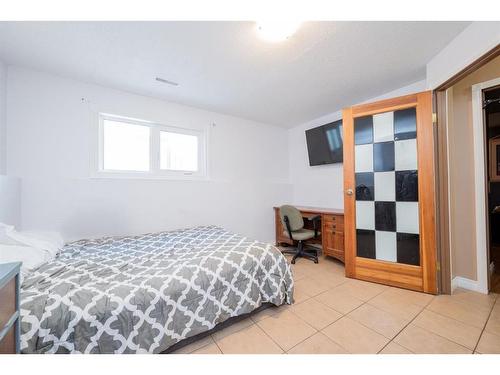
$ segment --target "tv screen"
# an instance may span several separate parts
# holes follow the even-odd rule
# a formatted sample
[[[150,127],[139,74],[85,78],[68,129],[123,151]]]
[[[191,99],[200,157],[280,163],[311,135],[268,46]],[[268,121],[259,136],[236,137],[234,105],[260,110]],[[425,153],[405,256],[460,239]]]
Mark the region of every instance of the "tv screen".
[[[339,163],[343,161],[342,119],[313,129],[306,130],[306,136],[309,159],[310,166],[322,165],[326,164]]]

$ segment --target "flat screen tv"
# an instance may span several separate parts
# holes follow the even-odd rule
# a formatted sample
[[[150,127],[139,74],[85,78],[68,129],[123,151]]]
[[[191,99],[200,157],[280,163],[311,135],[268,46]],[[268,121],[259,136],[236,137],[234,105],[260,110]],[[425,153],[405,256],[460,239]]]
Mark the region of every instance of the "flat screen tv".
[[[343,146],[342,119],[319,127],[311,129],[305,131],[306,136],[310,167],[313,166],[343,162]]]

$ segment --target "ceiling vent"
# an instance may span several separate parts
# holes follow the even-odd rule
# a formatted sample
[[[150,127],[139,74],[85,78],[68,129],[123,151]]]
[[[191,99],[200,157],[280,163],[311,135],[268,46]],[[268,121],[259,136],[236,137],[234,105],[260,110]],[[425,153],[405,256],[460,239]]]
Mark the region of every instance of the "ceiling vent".
[[[176,82],[175,82],[161,78],[162,77],[156,77],[155,80],[162,83],[168,84],[173,86],[177,86],[180,85]]]

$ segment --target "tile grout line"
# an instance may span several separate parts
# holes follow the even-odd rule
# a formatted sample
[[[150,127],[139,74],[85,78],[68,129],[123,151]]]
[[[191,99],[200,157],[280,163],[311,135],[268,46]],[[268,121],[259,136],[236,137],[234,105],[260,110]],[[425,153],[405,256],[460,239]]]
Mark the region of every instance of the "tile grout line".
[[[472,350],[472,353],[474,353],[476,349],[483,332],[484,332],[485,328],[490,316],[494,306],[494,303],[490,309],[490,312],[486,321],[483,326],[481,333],[479,336],[475,346],[473,349],[467,347],[462,344],[455,341],[438,333],[432,331],[424,327],[416,326],[425,331],[440,337],[446,340],[462,347],[468,350]],[[442,317],[446,318],[473,328],[479,329],[479,328],[463,322],[454,318],[440,313],[430,309],[428,307],[437,296],[434,296],[412,320],[403,329],[407,327],[410,324],[420,315],[425,311],[429,311],[438,315]],[[463,305],[467,305],[461,301],[456,301]],[[396,337],[402,330],[390,341],[392,342]],[[404,347],[405,345],[397,344],[400,345]],[[406,346],[405,348],[409,350]]]
[[[341,317],[340,317],[317,332],[322,334],[329,340],[336,344],[347,352],[352,354],[349,350],[342,345],[336,341],[332,339],[327,335],[322,332],[328,327],[334,324],[340,320],[345,317],[348,317],[348,314],[358,309],[362,306],[366,304],[372,299],[376,298],[379,295],[383,293],[389,289],[386,289],[381,291],[368,300],[369,301],[364,301],[356,297],[355,298],[361,301],[363,303],[352,310],[346,313],[345,314],[315,299],[315,301],[316,301],[324,306],[333,310],[341,314]],[[358,323],[378,334],[379,333],[368,327],[359,322]],[[339,285],[330,289],[331,290],[345,283],[343,283]],[[296,345],[296,346],[300,344],[300,343]],[[324,292],[325,293],[329,291]]]
[[[349,317],[347,315],[352,312],[364,305],[367,303],[363,301],[363,303],[354,309],[345,314],[341,315],[343,316],[341,317],[321,330],[320,332],[333,342],[338,345],[345,350],[346,350],[347,353],[353,354],[346,348],[336,341],[332,339],[327,335],[322,332],[324,330],[332,325],[341,319],[345,317]],[[364,326],[367,328],[369,327]],[[378,332],[373,331],[376,333]],[[370,330],[372,329],[370,328],[369,328]]]
[[[320,333],[326,337],[326,338],[339,346],[343,349],[346,350],[347,353],[350,353],[347,349],[335,341],[325,334],[323,332],[324,328],[325,329],[336,322],[346,316],[344,315],[342,315],[342,316],[330,324],[325,327],[321,330],[317,330],[317,332],[298,343],[290,349],[290,350],[294,348],[302,343],[311,337],[319,333]]]
[[[349,316],[348,315],[366,305],[370,306],[383,312],[390,315],[396,315],[372,305],[368,303],[371,299],[367,301],[365,301],[360,305],[352,310],[343,316],[352,320],[370,330],[376,333],[389,340],[389,342],[393,340],[391,339],[376,331],[372,328],[361,322]],[[399,333],[401,331],[398,331],[398,335]],[[376,296],[372,298],[372,299],[376,297]]]
[[[258,322],[253,323],[258,327],[260,331],[261,331],[274,343],[285,353],[286,353],[285,349],[281,347],[281,345],[274,340],[258,323]],[[272,316],[262,319],[261,321],[272,317]]]
[[[454,317],[449,316],[428,308],[429,303],[425,308],[426,309],[431,312],[446,318],[453,320],[457,322],[468,326],[472,328],[475,328],[480,329],[480,328],[470,324],[454,318]],[[492,311],[495,305],[497,300],[498,295],[495,299],[495,301],[490,308],[490,311],[487,318],[485,323],[484,323],[483,327],[485,327],[489,320]],[[453,301],[465,307],[470,307],[465,302],[461,301]]]
[[[346,316],[351,313],[359,309],[360,308],[364,305],[369,304],[369,301],[373,300],[375,298],[390,289],[385,289],[378,293],[374,296],[370,298],[366,301],[364,301],[360,299],[363,303],[347,313],[344,315]],[[390,313],[381,309],[379,309],[382,311],[388,313]],[[375,306],[371,305],[370,306],[377,308]],[[361,324],[363,323],[357,322]],[[357,298],[356,296],[355,298]],[[369,328],[368,326],[367,328]]]
[[[275,343],[283,352],[282,354],[288,354],[288,351],[284,348],[277,342],[261,327],[256,323],[255,323],[261,331]],[[311,337],[312,335],[311,336],[309,336],[296,345],[289,349],[290,350],[304,341]],[[317,333],[316,331],[313,335],[315,334]],[[267,319],[267,318],[263,319],[263,320]],[[315,329],[314,327],[311,328]],[[269,318],[271,317],[267,317]]]
[[[475,346],[472,353],[474,354],[476,352],[477,348],[485,330],[486,326],[488,323],[492,313],[493,309],[497,303],[498,295],[496,299],[495,298],[495,302],[492,306],[488,315],[488,317],[485,322]]]
[[[460,299],[456,299],[451,302],[454,303],[455,303],[465,308],[470,308],[473,303],[469,303],[464,301],[458,300]],[[473,306],[475,309],[481,311],[482,308],[481,307]],[[488,309],[491,309],[491,307],[488,307]],[[449,296],[454,296],[452,295],[446,295]],[[494,301],[493,305],[493,307],[495,303]],[[477,302],[476,304],[478,305]]]
[[[313,327],[298,315],[290,311],[291,313],[314,330],[315,332],[305,338],[289,349],[287,350],[284,348],[277,342],[256,322],[252,320],[255,325],[268,337],[286,354],[288,354],[288,351],[291,350],[305,341],[316,334],[321,332],[321,330],[318,330],[314,327]],[[349,281],[347,280],[339,284],[334,286],[323,292],[319,293],[315,296],[310,296],[309,294],[305,293],[308,297],[297,305],[307,302],[309,300],[313,299],[324,306],[329,308],[339,313],[343,316],[345,316],[344,314],[324,304],[316,299],[315,297],[319,295],[327,292],[336,288],[345,283]],[[309,278],[314,281],[318,281],[306,273],[302,278]],[[261,319],[264,320],[272,317],[272,316]],[[296,303],[288,305],[291,307]],[[345,351],[346,349],[341,346]],[[293,269],[292,272],[293,275]],[[340,318],[335,321],[340,319]]]
[[[222,350],[220,346],[218,345],[216,340],[215,340],[212,336],[211,334],[212,339],[216,346],[218,348],[222,355],[226,354],[222,351]]]
[[[252,324],[244,328],[238,330],[226,336],[224,336],[224,338],[242,331],[245,329],[249,328],[254,325],[262,332],[285,353],[286,353],[285,349],[280,346],[269,334],[267,334],[263,328],[259,326],[258,322],[253,321],[250,317],[246,318],[252,320]],[[212,339],[223,355],[224,353],[217,343],[217,341],[212,336]],[[271,316],[270,316],[260,320],[264,320],[273,317]]]
[[[430,303],[434,300],[435,296],[427,303],[427,304],[423,306],[419,312],[399,331],[396,334],[386,345],[377,352],[377,354],[379,354],[392,342],[393,342],[398,345],[399,345],[412,353],[414,353],[413,351],[403,345],[396,342],[394,342],[394,339],[405,329],[425,310]]]
[[[320,332],[320,330],[318,330],[314,327],[312,326],[297,314],[292,311],[289,312],[291,313],[298,318],[307,325],[312,328],[315,332],[312,334],[308,336],[295,345],[287,351],[283,348],[282,349],[286,352],[284,353],[288,353],[288,351],[292,349],[298,345],[302,343],[311,337]],[[310,299],[314,298],[315,297],[311,297]]]
[[[348,279],[342,283],[330,288],[323,292],[319,293],[315,296],[311,296],[307,299],[297,304],[298,305],[304,303],[309,300],[312,299],[319,303],[323,306],[332,310],[342,315],[333,322],[325,327],[323,329],[319,330],[312,326],[297,314],[290,310],[290,312],[306,324],[308,325],[316,331],[311,335],[305,338],[292,347],[287,351],[283,348],[284,352],[288,354],[288,352],[308,339],[318,333],[321,333],[327,337],[331,341],[338,345],[342,348],[348,352],[348,350],[339,344],[329,338],[329,337],[322,333],[322,331],[329,326],[342,318],[347,315],[338,311],[316,299],[318,295],[326,293],[348,282]],[[313,277],[307,276],[311,278],[315,280]],[[289,305],[292,306],[294,305]]]
[[[248,319],[253,323],[245,327],[238,329],[235,331],[231,333],[226,335],[219,340],[225,339],[224,338],[239,332],[250,327],[255,324],[256,326],[256,322],[251,319],[251,316],[248,316],[248,317],[234,324],[237,324],[243,322]],[[224,354],[222,350],[217,343],[217,341],[214,336],[215,333],[210,334],[210,338],[211,337],[213,342],[214,342],[221,352],[223,354]],[[203,348],[211,344],[208,344],[198,349],[200,349]],[[226,326],[225,329],[226,329],[232,326],[230,324],[227,328]],[[223,329],[218,332],[225,330]],[[197,348],[195,351],[198,350]]]
[[[318,295],[310,297],[309,299],[313,299],[317,302],[326,307],[335,311],[342,315],[340,317],[320,330],[318,330],[315,334],[320,333],[324,335],[328,339],[343,349],[348,353],[352,353],[348,349],[343,346],[323,333],[325,329],[341,319],[345,317],[350,313],[354,311],[362,306],[366,304],[371,300],[375,298],[390,289],[386,288],[382,290],[372,297],[366,301],[360,299],[356,297],[355,298],[362,302],[361,304],[352,310],[346,313],[341,312],[335,309],[316,299],[317,296],[328,292],[337,288],[349,282],[351,280],[348,278],[343,282],[333,287],[324,292],[318,294]],[[294,348],[302,343],[314,335],[313,334],[295,345],[290,350]],[[375,333],[380,334],[369,327],[368,327],[358,322],[360,324],[369,329]],[[305,322],[298,314],[293,314],[295,315]],[[308,300],[301,302],[302,304]],[[390,340],[386,345],[391,341]],[[380,335],[384,337],[386,336]]]
[[[347,351],[347,349],[346,349],[331,339],[321,331],[323,330],[332,324],[333,324],[345,316],[346,315],[343,315],[337,319],[320,330],[313,327],[298,315],[291,312],[291,313],[295,315],[301,320],[313,328],[316,332],[301,341],[295,345],[287,351],[286,352],[288,355],[288,352],[302,343],[306,341],[306,340],[319,333],[323,334],[328,339],[333,342],[337,344]],[[325,305],[322,306],[324,306],[331,309],[331,308]],[[333,310],[337,312],[339,311],[332,309]],[[317,301],[315,301],[319,303],[321,302]],[[338,312],[341,314],[343,313]]]
[[[424,327],[418,326],[417,327],[429,333],[439,337],[454,344],[462,347],[468,350],[472,350],[472,351],[474,350],[470,348],[465,346],[464,345],[453,340],[440,334],[436,332],[434,332]],[[470,354],[472,354],[471,352]],[[420,316],[420,313],[419,314]]]
[[[428,312],[429,311],[442,317],[447,318],[459,323],[463,324],[472,328],[480,329],[480,328],[470,324],[454,318],[454,317],[449,316],[433,310],[431,309],[427,309],[427,307],[425,308]],[[487,322],[489,318],[489,314],[485,324],[484,322],[484,326]]]
[[[346,315],[352,311],[354,310],[352,310],[347,313],[342,313],[344,312],[339,311],[323,302],[315,298],[321,295],[331,291],[339,286],[343,285],[341,284],[332,288],[313,297],[310,298],[314,299],[317,302],[328,308],[333,310],[343,315],[343,316]],[[366,302],[354,296],[352,297],[362,302],[362,304],[366,303]],[[356,306],[355,310],[357,308]]]

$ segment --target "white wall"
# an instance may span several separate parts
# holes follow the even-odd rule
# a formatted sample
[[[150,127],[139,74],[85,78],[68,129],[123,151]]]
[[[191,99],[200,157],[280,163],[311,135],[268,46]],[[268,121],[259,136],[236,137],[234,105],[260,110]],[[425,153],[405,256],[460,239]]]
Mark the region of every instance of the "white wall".
[[[20,212],[21,198],[20,181],[16,178],[3,175],[0,175],[0,223],[4,223],[10,225],[19,226],[21,222]]]
[[[230,230],[263,240],[272,240],[274,236],[273,205],[290,201],[292,195],[288,179],[288,156],[287,133],[285,129],[157,100],[15,67],[8,67],[7,115],[7,173],[22,178],[22,225],[24,229],[44,229],[61,231],[67,239],[156,231],[186,227],[198,224],[219,224]],[[98,111],[151,120],[164,124],[191,127],[203,127],[216,123],[210,130],[209,151],[210,181],[204,181],[90,179],[89,163],[94,137],[91,124]],[[82,102],[85,97],[90,103]]]
[[[6,166],[6,111],[7,73],[7,66],[0,60],[0,175],[5,174]]]
[[[293,186],[293,204],[300,205],[335,208],[343,208],[343,163],[310,167],[308,159],[307,146],[305,136],[305,130],[341,119],[342,115],[341,108],[328,115],[311,121],[290,129],[288,135],[289,141],[290,159],[289,157],[290,181]],[[366,101],[369,102],[424,91],[425,89],[425,79],[412,84],[379,96]]]
[[[434,89],[493,48],[500,43],[500,22],[474,22],[463,31],[455,38],[427,64],[426,68],[427,86],[428,89]]]

